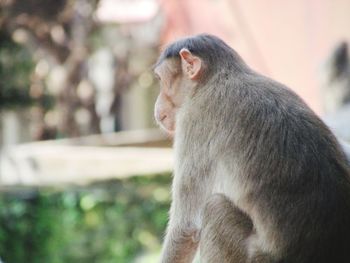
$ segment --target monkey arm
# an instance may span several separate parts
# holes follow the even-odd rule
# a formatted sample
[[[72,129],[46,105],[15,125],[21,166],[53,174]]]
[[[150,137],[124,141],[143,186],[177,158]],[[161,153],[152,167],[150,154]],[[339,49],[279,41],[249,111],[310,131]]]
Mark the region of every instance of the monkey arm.
[[[167,233],[164,244],[163,249],[161,263],[188,263],[192,262],[196,252],[198,246],[199,236],[199,230],[194,228],[186,228],[182,226],[175,226],[170,223],[168,227]]]
[[[197,174],[190,174],[185,176],[184,174],[175,174],[173,182],[173,199],[170,211],[170,218],[166,235],[163,247],[161,262],[164,263],[187,263],[192,262],[197,249],[200,237],[201,219],[201,215],[205,201],[208,195],[208,188],[203,186],[210,184],[203,184],[203,178]]]

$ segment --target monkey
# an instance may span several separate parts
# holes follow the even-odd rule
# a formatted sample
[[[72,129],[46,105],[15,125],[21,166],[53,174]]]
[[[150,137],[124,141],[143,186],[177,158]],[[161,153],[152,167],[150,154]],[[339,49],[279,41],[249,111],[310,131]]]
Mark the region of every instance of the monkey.
[[[350,170],[343,152],[337,140],[330,130],[296,93],[284,85],[251,69],[243,60],[236,51],[215,35],[201,34],[180,39],[168,45],[160,55],[154,68],[154,72],[160,83],[160,92],[155,104],[155,118],[160,127],[172,136],[175,158],[172,188],[172,199],[169,215],[169,219],[160,259],[161,263],[191,263],[199,247],[200,263],[341,263],[350,262]]]
[[[330,56],[324,64],[322,72],[322,84],[321,86],[323,106],[326,114],[333,114],[340,110],[346,105],[350,104],[350,64],[349,57],[348,46],[347,42],[340,42],[335,48],[332,52]]]
[[[350,144],[346,142],[340,138],[338,138],[338,140],[344,152],[347,159],[349,166],[350,164]]]
[[[346,141],[350,141],[350,129],[348,128],[350,125],[350,58],[348,50],[348,42],[340,42],[332,52],[330,56],[324,64],[322,68],[323,69],[321,73],[322,79],[321,88],[322,100],[324,108],[324,115],[322,119],[326,123],[336,136]],[[346,146],[344,150],[346,151]]]

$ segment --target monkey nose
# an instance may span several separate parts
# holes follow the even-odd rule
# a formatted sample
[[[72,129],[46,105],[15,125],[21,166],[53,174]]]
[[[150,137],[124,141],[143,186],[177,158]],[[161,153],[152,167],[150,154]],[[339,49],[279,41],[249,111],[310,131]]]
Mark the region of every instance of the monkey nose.
[[[163,112],[157,111],[155,115],[156,119],[161,122],[162,121],[167,118],[167,114]]]

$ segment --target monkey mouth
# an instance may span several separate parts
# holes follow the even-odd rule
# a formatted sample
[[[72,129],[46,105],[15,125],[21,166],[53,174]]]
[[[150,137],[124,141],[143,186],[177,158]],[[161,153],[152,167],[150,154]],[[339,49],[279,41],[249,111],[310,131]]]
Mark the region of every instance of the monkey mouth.
[[[175,126],[172,122],[168,121],[167,122],[167,118],[163,118],[163,120],[159,121],[158,122],[158,123],[162,130],[163,130],[169,135],[173,137],[175,133]]]

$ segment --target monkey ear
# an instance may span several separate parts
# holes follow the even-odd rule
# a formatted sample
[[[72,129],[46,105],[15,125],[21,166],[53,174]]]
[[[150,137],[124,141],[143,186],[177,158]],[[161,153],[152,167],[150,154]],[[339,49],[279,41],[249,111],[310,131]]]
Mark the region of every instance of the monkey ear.
[[[179,54],[181,58],[181,63],[183,72],[186,74],[189,79],[194,80],[198,80],[200,75],[200,72],[202,68],[202,60],[198,57],[193,55],[188,49],[184,48],[180,50]]]

